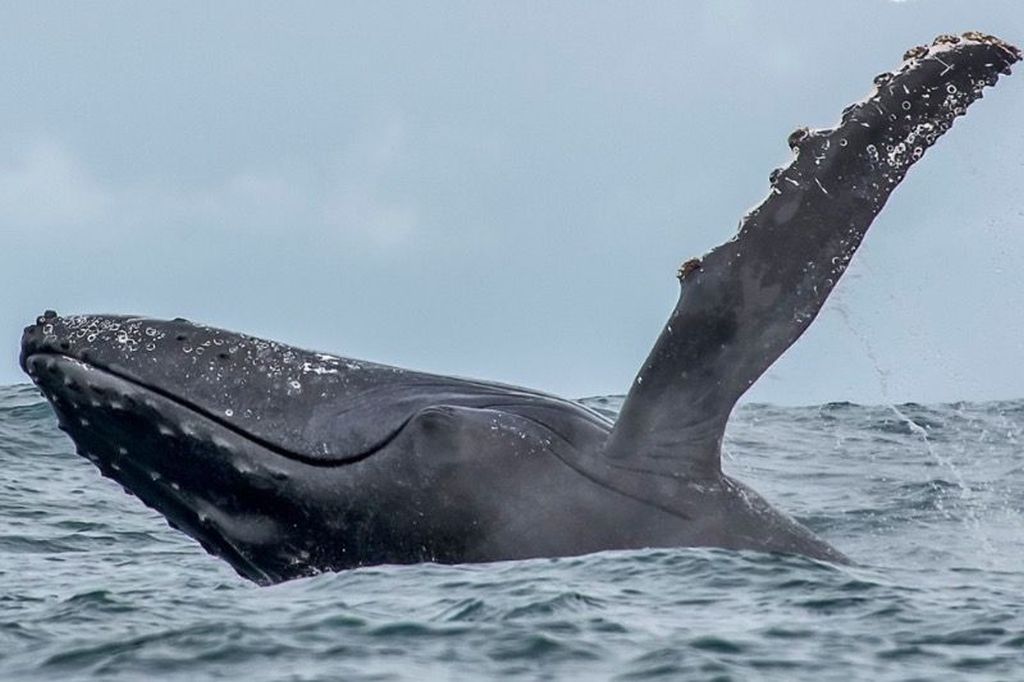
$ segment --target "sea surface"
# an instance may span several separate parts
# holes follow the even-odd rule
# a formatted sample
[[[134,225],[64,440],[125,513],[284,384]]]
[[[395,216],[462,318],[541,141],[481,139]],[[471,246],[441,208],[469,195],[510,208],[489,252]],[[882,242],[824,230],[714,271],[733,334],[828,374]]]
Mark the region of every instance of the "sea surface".
[[[707,549],[646,550],[484,565],[379,567],[319,576],[264,588],[249,584],[77,456],[41,397],[29,386],[0,387],[0,679],[107,680],[536,680],[1024,680],[1024,401],[933,405],[863,406],[843,403],[794,408],[747,404],[734,415],[728,433],[724,467],[822,535],[858,562],[853,566],[834,566],[796,557]],[[586,399],[591,406],[614,414],[620,398]]]

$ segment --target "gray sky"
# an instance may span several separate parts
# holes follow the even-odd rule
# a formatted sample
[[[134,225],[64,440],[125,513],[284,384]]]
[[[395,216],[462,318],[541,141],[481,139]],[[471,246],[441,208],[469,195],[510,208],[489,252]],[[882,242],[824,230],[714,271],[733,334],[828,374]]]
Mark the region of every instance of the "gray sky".
[[[573,396],[624,392],[676,300],[676,266],[731,236],[741,215],[767,195],[769,170],[789,160],[785,138],[797,125],[828,126],[910,47],[942,33],[977,29],[1024,43],[1024,5],[1020,1],[694,2],[586,2],[556,3],[118,3],[5,3],[0,12],[0,337],[0,384],[23,381],[15,360],[20,329],[45,308],[70,312],[127,312],[191,319],[327,351],[430,371],[506,381]],[[813,327],[749,394],[750,399],[778,402],[989,399],[1024,396],[1024,73],[1001,82],[911,173],[875,224],[848,274]]]

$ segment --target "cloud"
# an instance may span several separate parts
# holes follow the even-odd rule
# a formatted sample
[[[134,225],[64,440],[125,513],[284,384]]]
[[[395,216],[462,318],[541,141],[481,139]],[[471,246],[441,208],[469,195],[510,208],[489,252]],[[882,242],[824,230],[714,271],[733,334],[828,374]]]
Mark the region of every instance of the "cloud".
[[[358,147],[339,152],[334,168],[325,174],[314,168],[301,168],[289,175],[273,168],[235,168],[214,185],[189,187],[176,177],[153,178],[117,184],[103,179],[55,137],[41,137],[16,146],[8,159],[0,158],[0,223],[26,238],[41,230],[67,237],[88,232],[113,240],[129,235],[140,241],[148,234],[204,231],[207,235],[247,233],[279,234],[285,231],[341,241],[347,246],[374,250],[399,248],[415,240],[419,226],[416,211],[407,203],[385,198],[382,189],[394,167],[402,162],[404,130],[396,119],[367,131]]]
[[[0,166],[0,222],[11,226],[34,227],[47,227],[78,224],[100,219],[115,203],[109,193],[60,145],[50,139],[37,139],[26,144],[16,156]]]
[[[360,235],[374,245],[383,248],[393,248],[413,238],[418,223],[416,212],[407,206],[383,198],[380,187],[385,181],[388,173],[399,160],[405,147],[406,130],[400,118],[394,115],[387,118],[374,133],[347,154],[343,169],[339,172],[322,204],[322,215],[325,222],[333,231],[349,235]]]

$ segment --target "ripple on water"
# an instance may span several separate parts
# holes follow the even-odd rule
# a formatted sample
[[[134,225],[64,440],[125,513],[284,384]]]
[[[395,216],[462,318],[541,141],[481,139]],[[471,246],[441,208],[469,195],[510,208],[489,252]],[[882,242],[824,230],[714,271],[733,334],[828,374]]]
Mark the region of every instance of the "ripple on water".
[[[1024,670],[1024,515],[1024,401],[897,407],[921,429],[913,427],[887,407],[834,404],[801,408],[748,405],[737,410],[727,435],[726,468],[837,544],[858,563],[842,568],[800,558],[710,549],[649,550],[476,566],[377,567],[299,580],[269,588],[252,587],[93,470],[55,428],[50,410],[29,387],[0,387],[0,671],[9,679],[336,680],[450,679],[781,680],[1009,680]],[[622,398],[611,395],[586,401],[612,417]]]

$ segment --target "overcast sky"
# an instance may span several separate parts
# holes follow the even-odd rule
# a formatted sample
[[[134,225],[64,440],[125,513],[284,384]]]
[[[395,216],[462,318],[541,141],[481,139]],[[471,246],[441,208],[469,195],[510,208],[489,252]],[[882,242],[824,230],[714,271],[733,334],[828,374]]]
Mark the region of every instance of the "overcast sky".
[[[624,392],[677,299],[676,266],[732,236],[741,215],[767,194],[769,170],[789,160],[786,137],[797,125],[831,126],[845,105],[867,93],[874,75],[897,66],[905,49],[944,33],[977,29],[1024,43],[1024,2],[974,0],[602,3],[584,2],[349,3],[5,3],[0,12],[0,383],[22,382],[16,362],[19,330],[47,307],[62,312],[126,312],[187,318],[335,353],[431,371],[525,384],[574,397]],[[749,399],[786,403],[1024,398],[1024,74],[1000,82],[910,174],[873,227],[848,273],[814,326],[751,391]]]

